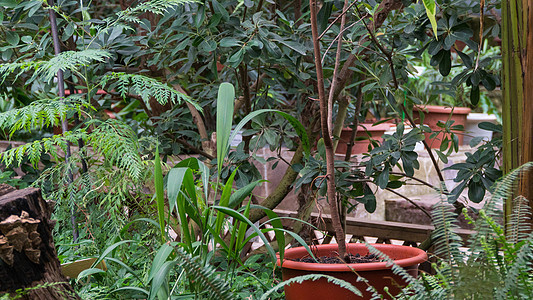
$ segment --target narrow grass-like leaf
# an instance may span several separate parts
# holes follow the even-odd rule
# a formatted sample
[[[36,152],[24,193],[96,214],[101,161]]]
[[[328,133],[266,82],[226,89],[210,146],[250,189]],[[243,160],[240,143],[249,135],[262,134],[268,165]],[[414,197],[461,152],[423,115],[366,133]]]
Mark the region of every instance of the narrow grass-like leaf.
[[[264,235],[258,227],[250,221],[250,220],[240,213],[232,209],[225,207],[217,206],[213,206],[213,208],[226,214],[242,222],[246,222],[254,231],[261,239],[265,245],[267,251],[271,257],[272,261],[275,263],[277,259],[276,254],[272,247]]]
[[[217,143],[217,160],[218,174],[220,175],[223,163],[228,151],[233,117],[235,92],[232,84],[224,82],[220,86],[218,91],[217,104],[216,129]]]
[[[160,226],[161,237],[163,244],[166,240],[165,233],[165,228],[164,205],[164,198],[163,179],[161,163],[158,148],[156,148],[156,152],[154,162],[154,180],[156,195],[156,202],[158,214],[158,218]]]
[[[154,276],[152,281],[150,290],[149,299],[152,300],[157,296],[161,299],[169,299],[169,293],[168,280],[169,274],[172,269],[178,262],[174,261],[166,261],[157,271]]]
[[[228,206],[230,200],[230,196],[233,188],[233,184],[234,178],[237,172],[237,169],[235,169],[230,176],[227,181],[223,189],[221,197],[219,204],[219,206],[224,207],[228,207]],[[220,232],[222,228],[224,218],[224,214],[220,212],[217,215],[215,225],[216,234],[220,234]]]
[[[126,243],[133,242],[135,242],[132,240],[125,240],[115,243],[107,248],[99,257],[93,264],[92,267],[96,266],[105,258],[106,258],[109,253],[110,253],[119,246]]]

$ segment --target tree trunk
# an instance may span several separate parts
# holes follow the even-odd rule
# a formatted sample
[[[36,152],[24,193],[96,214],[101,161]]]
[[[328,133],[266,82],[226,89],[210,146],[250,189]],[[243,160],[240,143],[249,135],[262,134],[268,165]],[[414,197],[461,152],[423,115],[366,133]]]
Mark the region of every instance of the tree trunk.
[[[533,23],[533,2],[526,0],[502,0],[502,50],[503,70],[502,75],[503,105],[502,112],[504,133],[503,138],[504,174],[525,163],[533,160]],[[529,199],[529,205],[533,208],[533,172],[529,171],[521,177],[517,194]],[[512,197],[505,203],[505,214],[506,218],[512,210]]]
[[[0,189],[0,239],[0,294],[7,292],[14,296],[17,289],[22,289],[22,299],[80,299],[62,274],[59,261],[56,253],[52,235],[52,229],[55,222],[50,220],[51,210],[48,203],[43,200],[39,189],[31,188],[20,190],[9,189],[4,184]]]

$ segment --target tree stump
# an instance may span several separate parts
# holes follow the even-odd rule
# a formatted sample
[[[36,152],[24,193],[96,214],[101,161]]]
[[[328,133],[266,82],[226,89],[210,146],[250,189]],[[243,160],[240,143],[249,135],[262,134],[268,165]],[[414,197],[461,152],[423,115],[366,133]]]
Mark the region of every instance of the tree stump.
[[[50,219],[52,209],[48,203],[43,200],[39,189],[31,188],[19,190],[0,184],[0,294],[8,293],[14,296],[18,289],[23,299],[80,299],[61,272],[60,263],[58,259],[53,241],[52,229],[55,222]]]

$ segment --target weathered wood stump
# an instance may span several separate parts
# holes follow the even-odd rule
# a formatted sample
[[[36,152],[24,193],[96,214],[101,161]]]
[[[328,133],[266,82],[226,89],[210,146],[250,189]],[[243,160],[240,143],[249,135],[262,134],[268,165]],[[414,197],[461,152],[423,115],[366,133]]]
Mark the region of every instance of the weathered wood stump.
[[[0,185],[0,295],[6,293],[15,295],[17,290],[23,290],[23,299],[80,299],[61,272],[60,263],[57,257],[53,241],[52,230],[54,222],[50,218],[52,209],[43,199],[39,189],[31,188],[17,190],[6,185]]]

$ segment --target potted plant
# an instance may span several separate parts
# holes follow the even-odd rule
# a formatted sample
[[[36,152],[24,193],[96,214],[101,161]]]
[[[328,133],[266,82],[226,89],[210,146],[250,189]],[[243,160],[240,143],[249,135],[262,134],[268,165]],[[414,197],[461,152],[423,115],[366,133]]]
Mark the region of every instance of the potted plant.
[[[391,123],[384,123],[375,125],[371,123],[359,124],[354,143],[352,147],[351,154],[360,154],[368,151],[368,147],[371,143],[371,139],[372,140],[382,141],[382,137],[385,132],[390,128]],[[335,154],[345,154],[347,150],[352,134],[352,128],[348,127],[344,127],[341,132],[341,133],[337,147],[335,150]]]
[[[467,107],[454,107],[434,105],[415,105],[413,108],[413,118],[418,125],[426,125],[432,130],[425,133],[426,141],[430,146],[432,148],[440,148],[443,141],[454,139],[453,135],[457,135],[458,145],[462,145],[464,137],[463,133],[465,127],[468,114],[472,111]]]
[[[406,268],[412,276],[416,276],[418,271],[418,264],[428,259],[424,250],[410,247],[395,245],[382,245],[346,244],[346,238],[341,219],[339,204],[337,200],[335,181],[334,149],[330,121],[332,104],[335,89],[338,83],[336,79],[339,71],[339,55],[342,42],[342,37],[338,40],[337,53],[329,97],[327,97],[325,91],[318,32],[317,11],[317,2],[310,0],[310,10],[318,93],[320,104],[320,125],[325,148],[326,164],[326,192],[337,244],[312,246],[312,254],[302,247],[293,248],[284,251],[284,257],[277,260],[282,269],[283,280],[289,280],[310,273],[315,274],[330,275],[356,286],[360,292],[365,291],[367,286],[373,286],[379,293],[385,293],[385,286],[389,287],[391,293],[399,292],[402,286],[406,285],[402,277],[394,274],[391,269],[393,264]],[[327,279],[321,278],[313,282],[306,281],[285,285],[286,299],[346,299],[356,297],[353,293],[348,291],[340,285],[329,283]],[[325,257],[324,260],[334,263],[302,262],[306,256]],[[371,260],[376,259],[376,262],[362,263],[354,262],[358,256]],[[341,19],[340,33],[344,30],[345,15]],[[368,298],[372,295],[365,292],[362,297]],[[348,10],[348,3],[344,2],[344,11]],[[385,179],[388,183],[389,178],[388,173]],[[360,282],[359,276],[363,278],[364,282]]]

